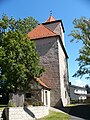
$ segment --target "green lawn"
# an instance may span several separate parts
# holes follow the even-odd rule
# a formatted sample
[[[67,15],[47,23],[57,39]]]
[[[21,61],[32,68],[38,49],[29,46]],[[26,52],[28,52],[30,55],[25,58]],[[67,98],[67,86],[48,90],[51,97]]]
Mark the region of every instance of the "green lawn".
[[[5,107],[7,107],[7,105],[0,105],[0,110],[4,110]]]
[[[59,112],[50,111],[49,115],[43,118],[42,118],[38,120],[68,120],[68,115],[63,113]]]

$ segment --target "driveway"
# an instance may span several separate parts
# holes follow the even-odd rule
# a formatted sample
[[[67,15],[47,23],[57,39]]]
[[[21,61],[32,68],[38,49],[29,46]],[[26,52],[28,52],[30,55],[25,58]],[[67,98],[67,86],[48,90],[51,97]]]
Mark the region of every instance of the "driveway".
[[[70,115],[70,119],[68,120],[90,120],[90,105],[84,104],[82,105],[80,105],[67,107],[60,108],[60,110],[61,110],[69,114]]]

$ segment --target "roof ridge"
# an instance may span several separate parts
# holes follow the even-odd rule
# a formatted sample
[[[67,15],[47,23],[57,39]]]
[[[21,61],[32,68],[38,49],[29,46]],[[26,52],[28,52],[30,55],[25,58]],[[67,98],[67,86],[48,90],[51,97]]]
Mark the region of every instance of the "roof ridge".
[[[37,28],[35,28],[31,31],[28,33],[28,36],[32,39],[42,38],[45,37],[56,36],[57,34],[50,29],[49,29],[42,24],[39,25],[35,27]]]

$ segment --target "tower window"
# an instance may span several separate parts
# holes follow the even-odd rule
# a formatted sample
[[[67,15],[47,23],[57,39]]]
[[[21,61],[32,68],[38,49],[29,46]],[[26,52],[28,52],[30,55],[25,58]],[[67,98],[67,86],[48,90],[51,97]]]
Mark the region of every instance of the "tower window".
[[[67,94],[65,90],[65,99],[67,96]]]

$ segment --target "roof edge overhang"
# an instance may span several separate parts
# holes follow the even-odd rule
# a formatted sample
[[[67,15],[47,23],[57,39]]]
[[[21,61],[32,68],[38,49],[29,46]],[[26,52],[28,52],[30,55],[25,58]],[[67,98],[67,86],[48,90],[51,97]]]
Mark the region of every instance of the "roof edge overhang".
[[[54,37],[59,36],[57,35],[53,35],[51,36],[41,37],[39,38],[29,39],[33,41],[34,40],[42,39]]]
[[[60,35],[56,35],[59,37],[61,45],[65,54],[67,59],[69,58],[65,48],[61,39]]]
[[[81,89],[88,90],[84,87],[74,85],[70,85],[70,87],[78,88],[79,90],[79,88]]]
[[[46,85],[40,78],[35,78],[36,82],[37,82],[42,86],[45,88],[48,88],[46,89],[51,90],[51,88]]]

